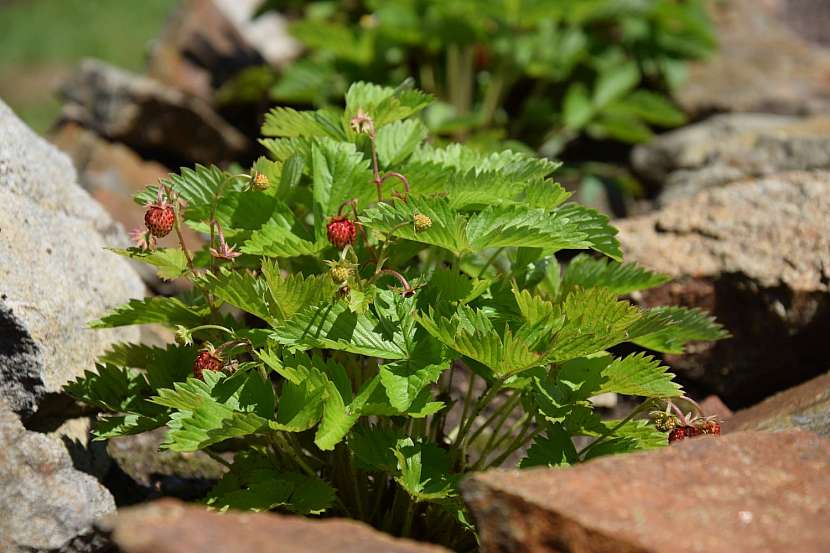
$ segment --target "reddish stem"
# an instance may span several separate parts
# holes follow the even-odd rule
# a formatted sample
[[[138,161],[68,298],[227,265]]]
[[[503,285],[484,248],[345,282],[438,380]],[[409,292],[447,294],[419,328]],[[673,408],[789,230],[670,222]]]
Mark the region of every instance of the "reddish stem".
[[[396,172],[388,172],[381,178],[381,182],[385,182],[388,178],[396,178],[400,180],[403,185],[405,193],[403,199],[407,202],[410,191],[410,185],[406,177],[400,173]]]

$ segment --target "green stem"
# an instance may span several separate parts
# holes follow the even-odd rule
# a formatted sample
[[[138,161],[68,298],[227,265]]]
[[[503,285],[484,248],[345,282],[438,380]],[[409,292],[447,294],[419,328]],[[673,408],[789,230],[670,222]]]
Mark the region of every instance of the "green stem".
[[[511,397],[506,400],[503,404],[493,411],[493,412],[467,439],[467,443],[473,443],[478,436],[495,420],[502,415],[508,416],[515,406],[520,397],[518,393],[514,393]]]
[[[516,405],[521,399],[521,392],[515,392],[514,394],[494,415],[498,414],[499,416],[488,440],[480,453],[480,462],[486,455],[495,442],[498,435],[507,419],[513,411]],[[477,461],[476,466],[479,464]]]
[[[204,330],[213,329],[222,331],[232,336],[234,335],[234,332],[221,325],[208,324],[204,325],[201,325],[188,330],[191,334],[197,331]]]
[[[611,436],[618,430],[640,413],[651,407],[652,400],[648,399],[632,411],[631,413],[612,428],[592,442],[577,452],[577,456],[581,459],[594,447],[603,442]]]
[[[469,439],[468,434],[474,422],[484,409],[493,399],[500,390],[503,382],[499,380],[493,383],[483,396],[477,401],[473,410],[459,433],[457,442],[461,456],[460,461],[463,468],[467,463],[467,448],[469,444]]]
[[[472,397],[474,390],[475,380],[476,376],[474,372],[470,370],[469,377],[468,389],[464,399],[463,407],[461,416],[459,420],[459,425],[458,432],[453,443],[456,445],[458,444],[461,436],[461,426],[466,419],[471,403]]]
[[[401,535],[403,537],[410,537],[411,533],[412,523],[414,518],[415,512],[415,502],[412,498],[408,498],[406,510],[404,517],[402,530]]]
[[[503,451],[493,462],[484,464],[483,468],[490,468],[499,466],[512,454],[530,439],[536,432],[532,427],[533,420],[532,417],[528,417],[525,422],[522,429],[519,434]]]
[[[503,251],[504,247],[500,247],[502,248],[497,249],[491,257],[487,260],[485,264],[480,271],[477,278],[481,279],[484,275],[487,269],[495,260],[502,251]]]
[[[215,453],[208,448],[201,450],[205,453],[215,461],[219,463],[232,470],[232,464],[227,461],[219,455]]]

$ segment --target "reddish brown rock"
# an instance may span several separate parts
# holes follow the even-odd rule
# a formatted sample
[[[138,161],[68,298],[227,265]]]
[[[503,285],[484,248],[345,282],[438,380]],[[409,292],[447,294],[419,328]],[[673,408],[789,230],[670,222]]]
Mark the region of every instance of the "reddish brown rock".
[[[709,395],[699,402],[701,409],[706,416],[717,416],[722,421],[731,419],[734,413],[732,411],[717,395]]]
[[[669,359],[685,378],[697,383],[700,388],[719,395],[732,408],[747,406],[823,372],[830,364],[830,264],[830,172],[795,172],[734,184],[671,203],[653,214],[621,221],[618,225],[622,247],[628,260],[671,275],[676,281],[636,297],[643,305],[677,304],[703,308],[712,312],[735,337],[715,343],[692,344],[684,356]]]
[[[775,395],[754,406],[738,412],[721,426],[724,433],[745,430],[760,430],[777,431],[800,428],[811,431],[830,439],[830,372],[797,386]]]
[[[718,438],[708,437],[693,438],[660,451],[603,458],[572,468],[517,471],[492,471],[474,476],[462,484],[463,493],[479,524],[482,553],[510,552],[539,553],[569,552],[576,553],[792,553],[822,553],[830,550],[830,532],[826,531],[830,515],[830,442],[808,432],[794,431],[779,433],[744,432]]]
[[[679,104],[696,116],[715,111],[740,112],[770,112],[791,114],[826,113],[830,107],[830,50],[812,39],[827,37],[826,27],[822,29],[820,15],[828,16],[824,0],[731,0],[724,2],[708,2],[717,26],[718,51],[710,60],[693,65],[687,81],[678,93]],[[803,21],[810,21],[808,30]]]
[[[230,512],[222,513],[210,512],[199,506],[191,506],[172,500],[163,500],[148,505],[124,510],[105,524],[112,527],[112,536],[121,553],[192,553],[212,551],[226,553],[447,553],[446,549],[437,546],[393,538],[374,530],[362,523],[342,519],[312,520],[275,514]]]
[[[95,60],[85,60],[60,90],[65,102],[62,117],[94,131],[108,140],[125,144],[140,153],[142,157],[163,160],[169,164],[218,163],[224,161],[243,161],[253,147],[249,140],[220,116],[204,101],[144,76],[136,75]]]

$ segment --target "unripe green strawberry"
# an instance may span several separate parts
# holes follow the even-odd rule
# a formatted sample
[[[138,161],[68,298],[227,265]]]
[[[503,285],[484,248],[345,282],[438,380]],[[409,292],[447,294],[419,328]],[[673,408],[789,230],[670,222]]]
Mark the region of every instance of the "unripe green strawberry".
[[[335,283],[340,284],[347,282],[350,277],[352,273],[352,269],[346,266],[338,264],[331,267],[329,271],[329,275]]]
[[[255,189],[260,190],[266,190],[270,186],[270,182],[268,178],[265,174],[259,172],[255,172],[252,181],[252,185]]]
[[[416,232],[420,232],[428,229],[432,226],[432,222],[430,217],[420,213],[414,214],[414,226]]]
[[[654,420],[655,426],[658,430],[665,432],[670,432],[677,426],[678,422],[677,418],[674,415],[660,411],[650,413]]]

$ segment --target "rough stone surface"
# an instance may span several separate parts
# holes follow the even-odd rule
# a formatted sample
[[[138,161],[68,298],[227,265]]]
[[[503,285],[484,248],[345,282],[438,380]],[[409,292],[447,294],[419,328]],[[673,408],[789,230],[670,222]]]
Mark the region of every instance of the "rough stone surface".
[[[289,33],[287,21],[281,14],[273,11],[267,12],[255,17],[256,12],[262,4],[261,0],[212,0],[216,5],[236,27],[247,42],[254,46],[266,61],[273,66],[282,67],[292,62],[301,53],[302,45]]]
[[[96,60],[84,60],[77,71],[62,87],[61,93],[65,101],[63,118],[80,124],[110,140],[125,143],[146,157],[168,161],[172,164],[209,163],[237,160],[252,146],[242,134],[213,111],[207,103],[149,78],[133,74]]]
[[[123,499],[116,492],[116,501],[128,501],[127,495],[151,498],[170,496],[188,500],[201,499],[225,473],[227,468],[203,452],[177,452],[159,449],[167,429],[163,428],[140,434],[110,439],[105,447],[109,457],[136,485],[125,491]],[[232,461],[232,455],[228,455],[227,462]]]
[[[678,199],[692,196],[700,191],[750,177],[760,177],[786,171],[830,169],[830,117],[818,116],[805,118],[768,114],[724,114],[706,120],[700,123],[664,134],[648,144],[635,147],[632,156],[633,168],[643,177],[663,188],[658,201],[663,204]]]
[[[228,553],[439,553],[449,551],[441,547],[392,538],[358,522],[340,519],[314,520],[264,513],[255,514],[231,512],[223,514],[208,511],[198,506],[190,506],[171,500],[163,500],[148,505],[124,510],[105,524],[112,529],[112,537],[122,553],[191,553],[199,551],[220,551]]]
[[[830,245],[830,172],[793,172],[706,191],[690,199],[675,201],[656,213],[619,222],[621,244],[627,259],[671,275],[676,281],[634,297],[644,305],[677,304],[709,309],[735,337],[711,344],[692,344],[686,355],[670,360],[683,376],[701,384],[705,391],[717,393],[732,409],[749,405],[825,371],[830,362]]]
[[[215,91],[246,68],[269,64],[280,67],[299,55],[300,46],[288,32],[284,18],[273,11],[251,19],[259,4],[259,0],[187,0],[182,2],[170,18],[153,48],[148,69],[150,76],[166,84],[208,101],[212,100]]]
[[[115,510],[115,505],[111,495],[92,477],[73,468],[72,460],[61,442],[48,436],[25,430],[17,417],[4,402],[0,400],[0,510],[0,551],[8,553],[98,553],[107,549],[106,539],[93,530],[93,520]]]
[[[463,493],[479,524],[482,553],[506,552],[549,553],[566,551],[576,553],[790,553],[820,553],[830,550],[830,533],[826,530],[830,514],[830,478],[830,442],[808,432],[794,431],[782,433],[744,432],[718,438],[703,437],[686,440],[665,449],[645,453],[603,458],[569,469],[541,469],[521,471],[492,471],[474,476],[462,484]]]
[[[678,102],[695,116],[713,112],[769,112],[789,114],[827,113],[830,106],[830,49],[821,47],[817,42],[811,42],[811,36],[798,28],[799,20],[812,19],[812,26],[820,29],[816,15],[815,3],[827,4],[822,0],[730,0],[726,2],[708,2],[717,26],[718,50],[710,59],[692,66],[688,80],[678,92]],[[819,34],[827,36],[826,27]],[[826,6],[821,12],[826,14]]]
[[[7,399],[13,409],[25,417],[33,414],[58,392],[67,381],[94,367],[95,358],[112,342],[138,339],[138,330],[131,328],[101,331],[88,329],[86,325],[112,307],[145,294],[141,280],[126,261],[104,250],[105,246],[117,245],[125,240],[123,231],[87,193],[77,186],[75,172],[69,160],[25,126],[6,105],[0,102],[0,394]]]
[[[775,395],[758,404],[737,413],[722,425],[723,433],[745,430],[761,430],[778,431],[796,428],[812,431],[826,438],[830,438],[830,372],[795,387]]]
[[[215,90],[243,69],[263,64],[265,59],[251,46],[247,43],[233,23],[222,12],[212,0],[184,0],[170,17],[153,47],[148,67],[148,75],[163,83],[208,101],[212,99]]]
[[[709,416],[717,416],[722,421],[728,421],[733,417],[734,413],[717,395],[709,395],[699,402],[699,404],[704,415]]]
[[[106,141],[93,132],[75,123],[68,122],[59,126],[49,137],[51,142],[70,157],[78,174],[79,184],[104,206],[111,215],[129,229],[143,224],[143,213],[132,200],[132,195],[146,187],[169,175],[170,170],[160,163],[144,160],[132,150],[123,144]]]

